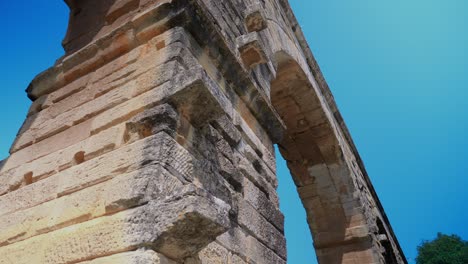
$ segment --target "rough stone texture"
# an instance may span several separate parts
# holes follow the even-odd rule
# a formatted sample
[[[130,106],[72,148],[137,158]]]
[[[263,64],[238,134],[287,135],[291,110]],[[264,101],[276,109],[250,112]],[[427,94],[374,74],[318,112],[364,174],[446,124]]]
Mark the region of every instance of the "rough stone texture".
[[[290,169],[306,212],[319,263],[406,263],[405,258],[325,81],[286,0],[94,0],[65,0],[70,8],[69,26],[63,45],[66,53],[54,66],[37,76],[26,90],[33,104],[6,160],[0,163],[0,263],[122,263],[199,264],[218,263],[241,264],[285,264],[287,258],[283,216],[279,210],[274,143],[278,146]]]
[[[177,263],[169,259],[163,255],[157,253],[152,250],[142,249],[132,252],[128,252],[117,254],[108,257],[98,258],[90,261],[80,262],[78,263],[82,264],[175,264]]]

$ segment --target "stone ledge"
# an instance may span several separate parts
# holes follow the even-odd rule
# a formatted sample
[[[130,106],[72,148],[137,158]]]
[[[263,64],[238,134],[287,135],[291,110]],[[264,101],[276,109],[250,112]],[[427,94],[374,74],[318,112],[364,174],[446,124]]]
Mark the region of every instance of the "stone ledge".
[[[28,209],[19,211],[6,215],[0,216],[0,225],[3,229],[0,233],[0,246],[4,246],[28,239],[35,236],[50,232],[109,214],[111,214],[131,208],[143,205],[153,199],[162,198],[168,196],[173,192],[182,187],[182,183],[177,177],[172,175],[161,164],[155,164],[138,169],[137,171],[120,175],[108,181],[59,198]]]
[[[180,16],[183,12],[179,10],[167,13],[162,12],[159,18],[164,24],[158,24],[158,28],[144,26],[145,21],[155,21],[154,15],[168,6],[172,4],[173,0],[165,0],[158,3],[151,8],[146,10],[142,13],[137,14],[133,19],[128,21],[111,32],[77,51],[61,59],[58,64],[36,76],[26,90],[30,98],[34,100],[45,94],[49,93],[101,66],[115,58],[128,52],[134,48],[146,42],[153,37],[167,31],[161,27]],[[143,42],[137,41],[137,35],[145,32],[145,38]],[[121,43],[118,45],[111,45],[114,43]]]
[[[160,133],[136,142],[113,151],[54,175],[45,179],[23,187],[15,191],[6,194],[0,197],[0,216],[20,210],[32,207],[40,204],[75,192],[103,182],[111,179],[123,173],[135,171],[148,164],[161,164],[169,166],[179,173],[183,177],[192,178],[193,170],[191,162],[191,158],[185,149],[176,143],[171,137],[164,133]],[[178,156],[180,160],[174,160],[171,155]],[[104,163],[106,166],[99,166]]]
[[[77,225],[35,237],[31,239],[0,248],[1,263],[13,263],[22,264],[31,263],[32,259],[36,263],[69,263],[107,256],[113,254],[147,246],[174,259],[181,259],[194,254],[213,241],[228,228],[229,224],[228,216],[229,206],[220,200],[209,195],[198,189],[189,186],[184,189],[163,200],[155,200],[146,205],[137,208],[124,211],[110,216],[106,216]]]

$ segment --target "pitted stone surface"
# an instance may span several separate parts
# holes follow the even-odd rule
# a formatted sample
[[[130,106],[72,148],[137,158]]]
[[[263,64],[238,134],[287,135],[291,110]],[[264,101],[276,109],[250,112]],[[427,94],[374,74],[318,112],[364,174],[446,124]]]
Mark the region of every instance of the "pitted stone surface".
[[[307,214],[308,221],[319,263],[398,263],[406,263],[405,258],[326,83],[286,0],[97,0],[93,1],[65,0],[70,8],[69,27],[63,43],[66,54],[52,67],[37,76],[26,89],[32,105],[6,160],[0,162],[0,264],[67,263],[104,264],[108,263],[203,264],[286,264],[287,257],[283,216],[278,207],[275,143],[287,162]]]

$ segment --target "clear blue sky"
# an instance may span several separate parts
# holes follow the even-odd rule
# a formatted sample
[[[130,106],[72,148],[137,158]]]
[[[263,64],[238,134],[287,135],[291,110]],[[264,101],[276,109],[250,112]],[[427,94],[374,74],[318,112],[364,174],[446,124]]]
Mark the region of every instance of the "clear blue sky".
[[[401,244],[411,264],[416,254],[416,246],[424,239],[432,239],[437,232],[454,233],[468,240],[468,140],[466,132],[468,128],[468,47],[468,3],[464,0],[353,0],[290,0],[292,6],[336,99]],[[0,0],[2,39],[0,43],[0,82],[2,89],[0,100],[0,159],[5,157],[30,104],[23,91],[35,75],[49,67],[63,53],[60,44],[65,32],[68,16],[66,6],[60,1]],[[285,215],[289,260],[291,264],[316,263],[303,210],[283,161],[279,160],[280,196]]]

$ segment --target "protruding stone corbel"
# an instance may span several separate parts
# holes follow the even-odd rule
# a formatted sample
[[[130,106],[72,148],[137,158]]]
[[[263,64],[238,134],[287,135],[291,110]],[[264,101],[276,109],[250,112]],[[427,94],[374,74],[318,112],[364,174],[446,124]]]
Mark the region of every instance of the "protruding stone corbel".
[[[267,27],[267,23],[266,18],[263,7],[260,3],[258,3],[248,6],[244,12],[244,23],[248,32],[258,32],[266,28]]]
[[[247,69],[251,69],[256,66],[260,64],[267,63],[268,61],[267,52],[266,54],[265,48],[257,32],[252,32],[241,36],[237,38],[237,47],[244,65]]]
[[[176,107],[178,113],[185,117],[190,123],[196,127],[201,126],[209,122],[218,118],[224,114],[231,116],[233,109],[228,100],[223,93],[220,92],[216,85],[206,73],[204,70],[198,69],[194,69],[188,72],[180,79],[174,79],[174,87],[184,87],[171,92],[169,102]]]

